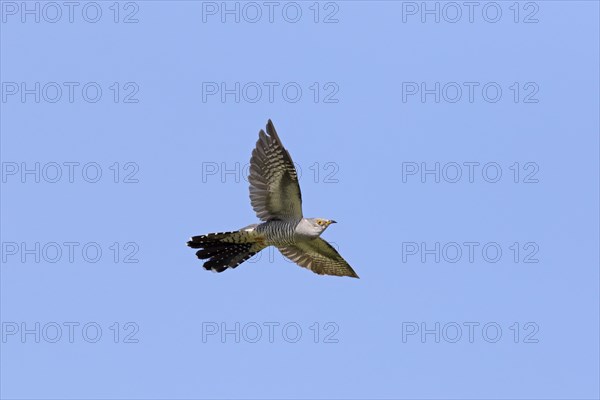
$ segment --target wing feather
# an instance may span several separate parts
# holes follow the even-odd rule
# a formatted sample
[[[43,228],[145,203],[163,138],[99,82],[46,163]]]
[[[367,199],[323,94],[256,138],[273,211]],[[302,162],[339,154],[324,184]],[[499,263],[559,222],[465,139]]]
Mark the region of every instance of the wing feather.
[[[293,245],[283,247],[279,247],[280,252],[286,257],[300,266],[308,269],[318,274],[324,275],[346,276],[359,278],[355,271],[351,267],[335,249],[326,241],[320,237],[315,239]]]
[[[266,127],[266,131],[260,130],[258,140],[250,161],[250,171],[248,179],[250,184],[250,196],[251,204],[258,217],[264,221],[271,219],[297,219],[302,218],[302,208],[301,193],[295,168],[289,152],[283,146],[276,132],[273,123],[269,120]]]

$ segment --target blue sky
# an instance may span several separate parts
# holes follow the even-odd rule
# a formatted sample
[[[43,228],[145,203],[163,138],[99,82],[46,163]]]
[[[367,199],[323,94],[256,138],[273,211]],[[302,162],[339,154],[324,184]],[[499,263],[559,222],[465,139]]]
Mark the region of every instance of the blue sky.
[[[39,3],[2,2],[1,40],[2,267],[1,272],[1,397],[10,398],[593,398],[599,397],[598,245],[599,119],[598,2],[481,2],[471,8],[456,3],[416,2],[315,2],[235,3],[141,1],[80,3],[72,8]],[[338,220],[324,233],[360,276],[360,280],[316,275],[285,260],[276,250],[267,250],[234,270],[215,275],[205,270],[185,243],[190,235],[236,229],[257,221],[248,201],[247,166],[259,132],[271,117],[301,176],[304,215]]]

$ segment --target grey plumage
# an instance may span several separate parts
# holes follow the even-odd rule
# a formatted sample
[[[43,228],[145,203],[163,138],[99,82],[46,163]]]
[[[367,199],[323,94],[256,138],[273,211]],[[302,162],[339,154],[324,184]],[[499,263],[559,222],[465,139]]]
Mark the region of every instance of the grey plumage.
[[[278,245],[291,244],[295,243],[295,239],[296,228],[299,222],[298,220],[270,220],[257,226],[257,232],[263,234],[267,243]]]
[[[324,230],[335,221],[318,218],[304,218],[302,212],[302,199],[296,171],[289,152],[285,149],[270,119],[265,131],[261,130],[256,146],[252,153],[249,176],[251,205],[262,223],[250,225],[237,231],[195,236],[188,241],[188,246],[200,249],[196,254],[199,259],[209,259],[204,264],[204,268],[217,272],[221,272],[228,268],[234,268],[266,247],[272,245],[278,248],[283,255],[301,266],[319,274],[359,277],[350,266],[329,243],[320,237]]]

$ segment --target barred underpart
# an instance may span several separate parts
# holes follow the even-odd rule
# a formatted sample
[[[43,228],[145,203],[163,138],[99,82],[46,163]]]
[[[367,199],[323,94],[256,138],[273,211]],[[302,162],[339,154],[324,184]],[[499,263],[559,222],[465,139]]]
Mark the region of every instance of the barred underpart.
[[[295,229],[299,221],[295,220],[289,221],[271,220],[257,226],[256,231],[264,236],[265,240],[268,244],[277,246],[281,245],[294,244],[296,241]]]

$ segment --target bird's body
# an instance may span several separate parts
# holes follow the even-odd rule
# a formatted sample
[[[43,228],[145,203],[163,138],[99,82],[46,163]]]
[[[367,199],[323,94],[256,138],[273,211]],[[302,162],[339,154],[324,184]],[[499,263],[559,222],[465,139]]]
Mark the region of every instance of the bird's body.
[[[311,222],[305,218],[298,220],[290,220],[286,221],[282,220],[271,220],[257,225],[255,229],[257,233],[261,235],[264,239],[266,244],[275,246],[277,247],[289,245],[294,245],[304,241],[311,240],[318,238],[321,232],[316,231],[311,228]]]
[[[282,246],[294,244],[299,240],[302,240],[298,236],[296,229],[300,222],[296,220],[290,220],[286,221],[280,220],[272,220],[260,224],[256,226],[255,230],[263,239],[267,245]]]
[[[335,221],[321,218],[304,218],[302,214],[300,187],[294,165],[289,154],[282,144],[270,119],[267,125],[267,135],[261,129],[256,147],[252,154],[249,179],[251,203],[257,215],[263,222],[259,224],[253,224],[236,231],[216,233],[191,237],[187,244],[191,247],[200,249],[196,254],[199,259],[209,259],[204,264],[205,269],[221,272],[228,268],[234,268],[268,246],[276,246],[283,255],[299,265],[319,274],[358,277],[354,271],[332,246],[320,237],[324,230]]]

